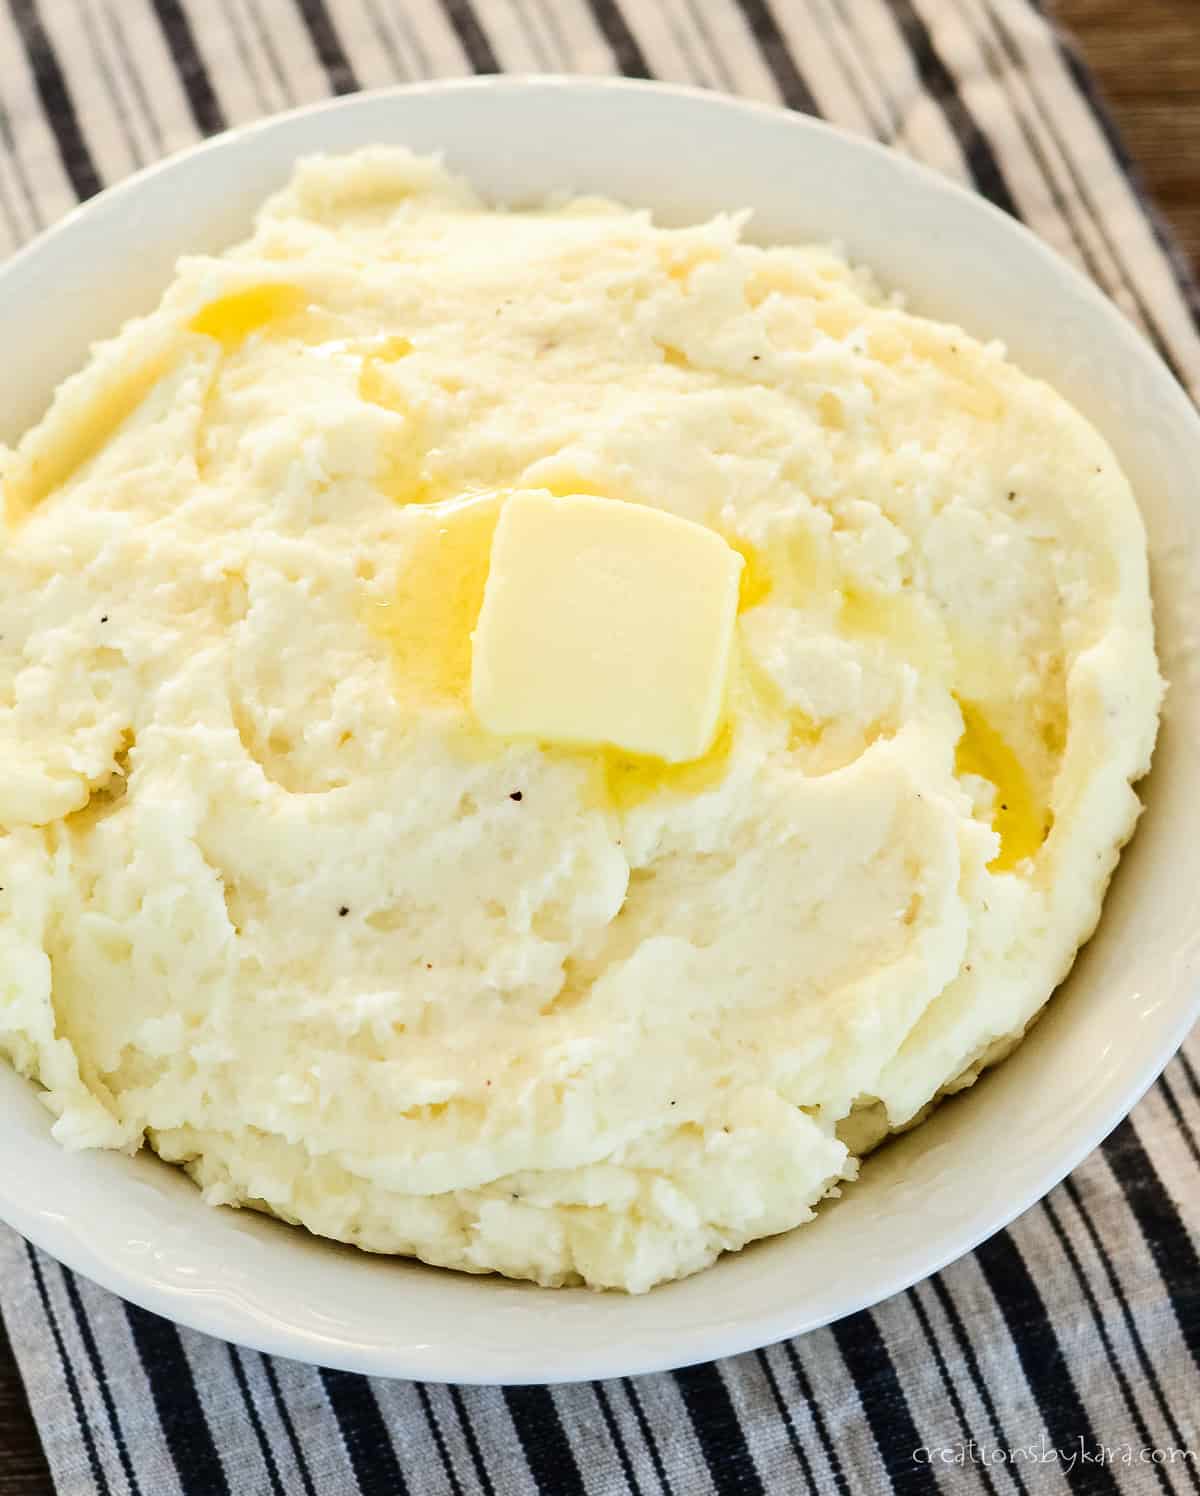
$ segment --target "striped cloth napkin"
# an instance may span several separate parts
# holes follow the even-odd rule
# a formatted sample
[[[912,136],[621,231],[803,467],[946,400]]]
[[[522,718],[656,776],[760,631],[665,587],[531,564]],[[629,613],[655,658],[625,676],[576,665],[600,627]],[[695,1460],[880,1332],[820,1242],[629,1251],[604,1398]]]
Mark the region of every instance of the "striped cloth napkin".
[[[761,1492],[1200,1492],[1200,1034],[1133,1114],[1076,1173],[1018,1223],[948,1270],[876,1309],[771,1349],[671,1374],[560,1388],[476,1389],[378,1381],[271,1360],[175,1327],[92,1287],[0,1227],[0,1301],[59,1490],[66,1496],[251,1496],[405,1496],[757,1493]],[[1149,207],[1080,60],[1029,0],[658,0],[280,0],[0,0],[0,256],[10,251],[85,195],[207,132],[336,92],[432,75],[513,70],[654,75],[785,103],[898,145],[1017,215],[1093,276],[1146,333],[1186,386],[1200,391],[1197,288]]]

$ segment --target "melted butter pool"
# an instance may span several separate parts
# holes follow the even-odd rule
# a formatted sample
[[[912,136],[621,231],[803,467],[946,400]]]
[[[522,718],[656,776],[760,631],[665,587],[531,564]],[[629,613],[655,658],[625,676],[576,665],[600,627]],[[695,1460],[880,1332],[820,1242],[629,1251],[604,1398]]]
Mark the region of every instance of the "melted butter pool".
[[[209,302],[196,313],[188,324],[189,331],[207,336],[219,342],[226,354],[233,352],[252,334],[296,316],[305,310],[308,300],[307,293],[295,285],[271,282],[245,288]]]
[[[367,626],[389,645],[399,693],[416,708],[458,707],[466,724],[474,724],[470,701],[472,634],[480,613],[489,567],[492,538],[506,491],[467,496],[421,507],[406,538],[406,562],[393,598],[367,604]],[[728,771],[734,740],[732,724],[726,720],[703,757],[681,764],[625,753],[609,746],[577,747],[544,744],[543,751],[586,766],[595,803],[615,812],[626,812],[662,793],[690,796],[718,786]],[[504,744],[464,725],[462,750],[474,758]]]
[[[734,738],[732,726],[727,720],[718,731],[711,746],[702,757],[683,763],[669,763],[653,757],[628,754],[607,746],[589,751],[599,755],[602,778],[603,799],[610,808],[620,811],[630,810],[661,793],[690,797],[710,790],[721,783],[728,771]]]

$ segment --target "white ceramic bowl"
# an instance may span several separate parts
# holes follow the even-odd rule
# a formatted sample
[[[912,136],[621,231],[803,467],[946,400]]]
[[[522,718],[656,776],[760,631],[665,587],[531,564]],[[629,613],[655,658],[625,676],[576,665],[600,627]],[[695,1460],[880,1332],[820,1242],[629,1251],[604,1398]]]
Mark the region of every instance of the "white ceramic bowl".
[[[860,1181],[809,1226],[724,1259],[708,1272],[636,1299],[473,1278],[337,1247],[248,1212],[210,1210],[184,1176],[151,1158],[60,1151],[33,1088],[0,1066],[0,1216],[67,1264],[141,1305],[201,1330],[275,1353],[357,1371],[443,1381],[555,1381],[671,1368],[772,1342],[872,1304],[947,1264],[1038,1200],[1120,1120],[1169,1059],[1196,1015],[1200,940],[1200,797],[1191,759],[1200,736],[1200,695],[1192,600],[1200,567],[1200,418],[1148,346],[1092,286],[1002,213],[902,158],[802,117],[677,88],[609,81],[490,79],[404,88],[315,107],[215,139],[92,200],[0,270],[0,436],[10,440],[39,416],[56,382],[83,361],[89,342],[154,302],[181,251],[218,249],[248,229],[253,208],[302,154],[389,140],[440,151],[487,193],[520,203],[563,188],[610,193],[677,223],[735,206],[755,209],[753,236],[769,241],[835,238],[909,294],[915,308],[1005,340],[1022,366],[1051,380],[1105,432],[1136,488],[1149,527],[1161,654],[1171,690],[1142,825],[1119,870],[1100,929],[1042,1022],[1008,1062],[868,1161]]]

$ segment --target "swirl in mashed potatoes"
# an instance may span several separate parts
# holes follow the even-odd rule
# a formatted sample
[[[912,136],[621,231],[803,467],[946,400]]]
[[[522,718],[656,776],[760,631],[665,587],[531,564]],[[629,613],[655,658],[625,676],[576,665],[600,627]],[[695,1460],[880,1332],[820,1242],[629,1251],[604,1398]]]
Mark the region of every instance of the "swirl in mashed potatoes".
[[[0,564],[0,1051],[40,1084],[64,1145],[152,1149],[187,1168],[211,1202],[260,1207],[326,1236],[465,1270],[641,1291],[800,1222],[857,1167],[856,1155],[1019,1039],[1094,928],[1107,882],[1140,808],[1130,785],[1149,767],[1160,701],[1142,524],[1128,485],[1101,436],[1057,394],[960,330],[915,316],[827,247],[751,247],[736,216],[675,230],[607,201],[578,200],[536,211],[493,212],[435,161],[386,148],[303,162],[245,242],[221,257],[185,259],[158,309],[101,346],[2,466],[6,525]],[[497,513],[514,490],[596,495],[664,510],[715,530],[746,558],[723,727],[704,758],[672,767],[615,751],[490,737],[470,712],[471,645]]]

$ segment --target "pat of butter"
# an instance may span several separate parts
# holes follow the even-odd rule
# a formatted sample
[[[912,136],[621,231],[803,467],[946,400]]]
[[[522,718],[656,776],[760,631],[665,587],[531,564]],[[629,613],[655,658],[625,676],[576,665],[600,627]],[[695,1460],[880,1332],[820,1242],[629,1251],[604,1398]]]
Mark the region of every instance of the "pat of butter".
[[[554,497],[542,492],[519,492],[506,501],[494,534],[483,603],[473,640],[471,702],[486,729],[501,735],[527,735],[568,744],[610,744],[630,752],[678,763],[703,756],[716,735],[727,678],[743,560],[720,536],[701,526],[648,507],[589,496]]]

